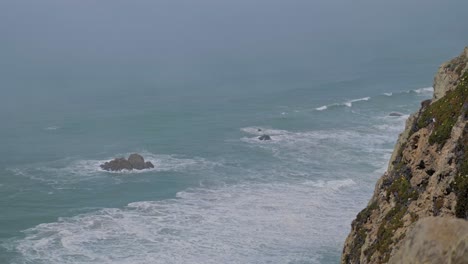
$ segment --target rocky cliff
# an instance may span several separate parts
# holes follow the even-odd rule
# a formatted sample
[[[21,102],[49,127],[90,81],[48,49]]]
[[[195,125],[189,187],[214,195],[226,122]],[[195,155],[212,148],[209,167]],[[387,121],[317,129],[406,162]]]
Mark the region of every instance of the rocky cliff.
[[[352,223],[352,229],[345,243],[341,263],[388,263],[391,257],[396,258],[397,252],[405,243],[405,238],[420,219],[434,216],[438,217],[467,219],[468,213],[468,46],[461,55],[441,65],[434,79],[434,95],[432,99],[422,102],[420,110],[409,117],[405,130],[400,136],[389,164],[388,170],[377,182],[374,193],[367,207],[359,213]]]

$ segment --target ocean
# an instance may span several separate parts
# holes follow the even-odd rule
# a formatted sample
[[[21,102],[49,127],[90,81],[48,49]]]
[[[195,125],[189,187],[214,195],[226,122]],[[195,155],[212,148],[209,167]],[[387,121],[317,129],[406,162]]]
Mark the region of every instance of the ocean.
[[[377,180],[385,171],[399,133],[403,131],[406,118],[419,107],[421,101],[431,98],[433,76],[441,62],[459,54],[467,43],[465,3],[452,2],[421,7],[411,4],[400,10],[403,1],[378,5],[363,1],[354,6],[341,1],[331,3],[273,2],[266,6],[252,6],[247,2],[204,2],[199,6],[183,0],[177,5],[165,1],[128,3],[121,1],[99,3],[46,1],[42,3],[5,1],[1,5],[0,31],[5,38],[0,47],[0,121],[0,263],[31,264],[98,263],[260,263],[321,264],[338,263],[343,244],[355,216],[367,204]],[[104,172],[98,165],[113,158],[139,153],[156,166],[144,171]],[[355,8],[355,15],[333,8],[338,4]],[[270,141],[257,140],[263,133],[272,136]],[[170,20],[175,22],[161,26],[158,22]],[[393,16],[382,15],[390,8]],[[389,116],[394,111],[402,116]]]

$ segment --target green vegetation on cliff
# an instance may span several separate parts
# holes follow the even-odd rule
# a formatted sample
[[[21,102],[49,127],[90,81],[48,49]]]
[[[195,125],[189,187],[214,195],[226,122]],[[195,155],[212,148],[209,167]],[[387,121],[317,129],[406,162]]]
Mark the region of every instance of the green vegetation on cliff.
[[[468,131],[468,127],[465,127],[463,134],[459,147],[460,147],[459,151],[461,154],[458,161],[459,167],[459,171],[457,176],[455,176],[452,186],[457,197],[457,203],[455,209],[455,213],[458,218],[468,218]]]
[[[430,144],[438,144],[442,147],[450,137],[453,127],[461,115],[463,119],[467,119],[468,109],[468,73],[465,73],[459,80],[459,82],[455,90],[447,92],[445,97],[427,107],[421,114],[418,123],[418,128],[426,127],[433,123],[434,127],[429,138]],[[465,127],[463,136],[459,143],[459,156],[457,161],[458,167],[458,173],[455,177],[453,182],[452,187],[457,197],[457,202],[455,210],[455,215],[460,218],[468,218],[468,137]]]
[[[468,73],[465,73],[460,79],[458,86],[455,90],[447,92],[446,96],[430,105],[422,112],[418,120],[417,124],[419,128],[423,128],[433,124],[434,126],[432,133],[429,138],[429,143],[432,144],[436,143],[443,146],[450,137],[452,129],[463,110],[465,104],[468,100]]]
[[[381,253],[382,259],[380,261],[387,262],[390,256],[391,249],[390,247],[396,242],[402,239],[403,237],[394,238],[395,231],[404,226],[402,218],[407,214],[409,202],[417,199],[419,194],[418,191],[411,187],[410,181],[411,174],[406,173],[406,166],[403,162],[399,162],[403,165],[398,166],[396,173],[401,174],[398,178],[391,180],[383,184],[388,186],[387,191],[386,199],[389,200],[393,197],[395,205],[385,216],[380,225],[377,232],[377,239],[365,252],[369,261],[371,256],[377,251]],[[412,220],[415,220],[412,216]]]

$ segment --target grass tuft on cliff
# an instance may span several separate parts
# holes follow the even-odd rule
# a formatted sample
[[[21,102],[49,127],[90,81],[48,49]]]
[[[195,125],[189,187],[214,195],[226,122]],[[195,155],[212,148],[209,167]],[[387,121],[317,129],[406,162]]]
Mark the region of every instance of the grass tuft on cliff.
[[[464,106],[468,101],[468,73],[465,73],[460,79],[459,83],[456,89],[448,92],[444,97],[430,105],[422,112],[418,120],[417,124],[419,128],[424,128],[433,123],[434,127],[429,138],[429,144],[438,144],[442,147],[450,137],[452,129],[463,110]]]

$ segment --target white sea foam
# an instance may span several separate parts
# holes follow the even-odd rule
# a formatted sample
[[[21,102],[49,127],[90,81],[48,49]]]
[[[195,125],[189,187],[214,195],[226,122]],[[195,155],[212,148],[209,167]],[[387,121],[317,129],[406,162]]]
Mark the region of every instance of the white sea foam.
[[[367,101],[371,99],[371,97],[365,97],[363,98],[355,99],[345,102],[344,105],[348,107],[352,107],[352,104],[356,102],[365,101]]]
[[[353,105],[353,103],[365,101],[368,101],[372,98],[370,97],[364,97],[362,98],[350,100],[340,103],[336,103],[315,108],[315,110],[319,111],[323,111],[333,107],[337,107],[341,106],[352,107]]]
[[[433,87],[425,87],[427,88],[423,88],[412,90],[412,91],[418,94],[426,95],[431,94],[435,91],[434,90]]]
[[[321,111],[326,110],[328,108],[325,104],[325,106],[323,106],[316,108],[316,110]]]
[[[422,96],[430,96],[432,95],[434,91],[433,87],[427,87],[423,88],[415,89],[410,90],[394,92],[387,92],[382,94],[389,97],[391,97],[390,96],[402,94],[412,94],[410,93],[416,94]]]
[[[69,158],[48,163],[32,164],[19,168],[11,168],[10,171],[17,175],[52,184],[61,186],[64,184],[74,184],[80,182],[93,180],[98,177],[102,177],[108,174],[121,175],[131,175],[153,173],[174,171],[179,172],[191,170],[203,170],[214,167],[217,163],[208,161],[202,158],[188,158],[175,155],[154,154],[149,152],[140,152],[145,158],[145,160],[152,162],[156,168],[144,170],[134,170],[130,171],[126,170],[118,172],[108,172],[100,168],[101,164],[114,158],[110,157],[106,159],[98,160],[80,160]],[[127,157],[130,153],[115,156]]]
[[[271,129],[261,130],[272,137],[270,141],[260,141],[258,138],[258,133],[255,127],[245,128],[241,130],[255,136],[244,137],[239,140],[254,148],[260,148],[269,152],[276,158],[287,164],[294,164],[294,166],[303,166],[307,168],[314,167],[319,175],[330,175],[329,167],[335,167],[334,173],[341,173],[346,174],[350,166],[354,167],[358,164],[369,166],[375,169],[382,167],[386,162],[385,155],[391,153],[391,148],[396,140],[398,134],[404,127],[404,120],[382,120],[382,123],[391,125],[395,129],[389,130],[382,130],[380,126],[369,127],[353,130],[328,130],[306,131],[297,132]],[[357,174],[356,177],[372,177],[369,174],[365,175],[361,173],[361,175]],[[339,166],[335,166],[337,161],[339,161]]]
[[[160,201],[148,201],[131,203],[124,209],[111,208],[69,218],[60,218],[57,222],[42,224],[25,231],[25,238],[6,245],[20,253],[21,259],[14,263],[60,264],[75,263],[175,263],[192,264],[200,263],[321,263],[320,250],[327,247],[340,247],[349,228],[347,223],[353,218],[358,205],[349,197],[357,185],[350,179],[326,181],[310,181],[294,184],[280,183],[258,184],[243,184],[214,189],[193,189],[178,193],[176,199]]]
[[[61,128],[58,126],[50,126],[43,129],[46,130],[57,130]]]

